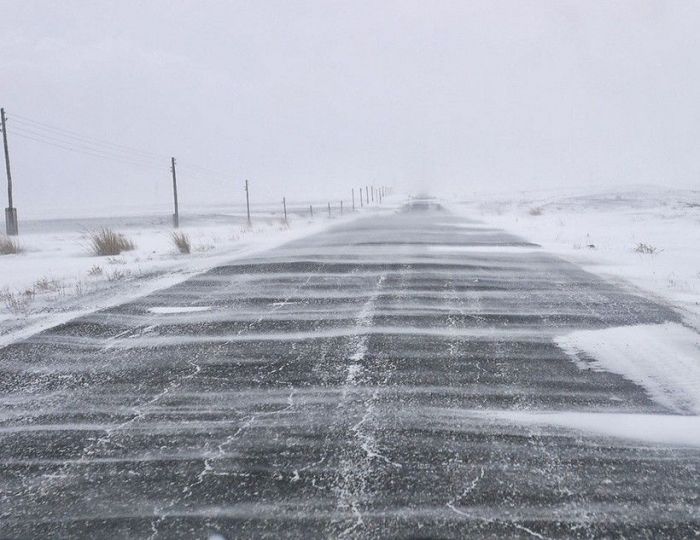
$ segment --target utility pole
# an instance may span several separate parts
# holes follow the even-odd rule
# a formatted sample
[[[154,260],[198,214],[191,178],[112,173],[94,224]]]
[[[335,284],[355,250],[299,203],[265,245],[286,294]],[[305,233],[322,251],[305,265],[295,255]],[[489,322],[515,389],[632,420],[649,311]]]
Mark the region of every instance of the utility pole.
[[[250,209],[249,202],[249,184],[247,179],[246,178],[245,183],[246,202],[247,210],[247,223],[250,228],[251,225]]]
[[[284,216],[284,220],[285,224],[288,224],[287,218],[286,199],[287,198],[283,197],[283,202]]]
[[[7,180],[8,202],[8,206],[5,210],[6,226],[6,234],[9,236],[14,236],[18,235],[17,209],[13,207],[13,198],[12,183],[10,163],[8,144],[5,113],[4,108],[0,108],[1,125],[2,129]]]
[[[174,157],[171,157],[171,167],[173,187],[174,205],[173,224],[175,228],[179,228],[179,214],[178,199],[177,190],[176,169],[175,165],[176,161]]]
[[[352,210],[355,211],[355,201],[354,188],[351,189],[352,195]]]

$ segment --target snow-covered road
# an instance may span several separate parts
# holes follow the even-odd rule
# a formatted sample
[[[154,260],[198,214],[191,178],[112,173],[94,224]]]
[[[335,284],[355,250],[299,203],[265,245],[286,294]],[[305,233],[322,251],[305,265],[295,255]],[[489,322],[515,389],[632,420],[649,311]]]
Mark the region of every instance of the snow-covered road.
[[[140,299],[88,315],[0,350],[0,532],[6,537],[239,537],[243,536],[344,537],[688,537],[700,531],[700,447],[697,385],[697,342],[674,311],[608,283],[522,239],[447,212],[430,200],[415,200],[393,214],[365,217],[210,271]],[[629,355],[647,351],[652,334],[659,361],[669,368],[655,371],[648,353],[638,370]]]

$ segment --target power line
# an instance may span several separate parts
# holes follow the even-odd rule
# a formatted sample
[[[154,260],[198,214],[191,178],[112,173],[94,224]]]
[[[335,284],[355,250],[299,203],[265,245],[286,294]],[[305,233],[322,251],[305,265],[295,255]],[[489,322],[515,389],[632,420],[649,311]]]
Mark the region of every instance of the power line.
[[[77,132],[35,120],[19,114],[14,113],[10,116],[17,124],[13,132],[18,128],[25,138],[30,139],[67,150],[93,156],[136,164],[151,165],[161,164],[170,158],[166,156],[109,141],[86,136]],[[197,169],[199,174],[190,174],[199,178],[230,182],[233,175],[228,175],[194,163],[189,163],[185,160],[179,167],[192,171]]]
[[[15,126],[12,133],[21,133],[25,135],[34,137],[56,143],[73,148],[81,149],[110,156],[114,156],[131,160],[147,163],[155,164],[162,163],[162,161],[130,154],[130,153],[104,148],[97,146],[94,147],[88,143],[77,142],[50,134],[40,132],[22,127]]]
[[[31,140],[68,151],[74,152],[102,159],[106,159],[143,167],[158,169],[163,168],[153,163],[141,162],[127,159],[128,158],[104,154],[97,152],[64,145],[59,143],[38,137],[35,137],[13,129],[12,134],[25,139]]]
[[[102,139],[90,137],[71,130],[60,128],[13,113],[10,118],[21,124],[25,124],[26,127],[53,132],[58,135],[89,143],[95,145],[106,146],[110,146],[121,151],[135,152],[141,154],[145,157],[161,160],[167,160],[168,156],[162,155],[128,146],[119,144]]]

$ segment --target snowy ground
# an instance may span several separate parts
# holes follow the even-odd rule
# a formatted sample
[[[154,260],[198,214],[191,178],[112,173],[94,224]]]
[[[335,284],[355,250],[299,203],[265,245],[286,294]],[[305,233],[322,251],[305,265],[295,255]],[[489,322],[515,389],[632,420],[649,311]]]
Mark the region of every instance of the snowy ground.
[[[140,296],[178,282],[214,266],[322,230],[330,225],[357,217],[362,212],[339,214],[339,208],[333,208],[330,219],[327,208],[317,204],[313,217],[309,216],[307,206],[289,207],[288,224],[284,223],[278,207],[254,206],[252,227],[246,225],[245,208],[201,208],[195,213],[181,216],[181,230],[191,238],[192,252],[187,255],[180,254],[172,241],[171,216],[155,213],[126,216],[95,218],[91,217],[38,219],[21,222],[20,246],[22,250],[18,255],[0,255],[0,346],[80,315]],[[114,257],[98,257],[91,254],[89,234],[103,227],[109,227],[135,242],[136,248]]]
[[[557,254],[587,270],[619,283],[628,288],[640,288],[646,296],[652,295],[677,310],[689,325],[700,329],[700,211],[700,191],[674,190],[643,186],[621,191],[578,193],[570,192],[526,192],[495,195],[460,196],[452,199],[460,201],[450,206],[456,211],[519,235],[542,246],[546,251]],[[648,254],[640,244],[649,247]]]

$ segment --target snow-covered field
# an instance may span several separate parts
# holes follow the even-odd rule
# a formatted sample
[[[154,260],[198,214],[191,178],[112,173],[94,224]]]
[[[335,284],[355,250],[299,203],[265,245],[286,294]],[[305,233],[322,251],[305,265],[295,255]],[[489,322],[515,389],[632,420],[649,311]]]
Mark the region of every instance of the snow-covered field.
[[[98,218],[60,218],[29,220],[22,223],[19,238],[21,253],[0,256],[0,346],[80,315],[140,296],[183,280],[192,275],[237,257],[274,247],[280,244],[321,230],[342,220],[354,219],[363,213],[375,209],[366,208],[361,212],[339,214],[339,208],[333,208],[329,219],[327,208],[317,205],[312,218],[308,214],[308,207],[289,208],[287,225],[277,207],[255,207],[251,228],[247,226],[244,208],[202,208],[195,214],[181,216],[181,231],[187,234],[191,243],[191,254],[180,254],[172,239],[171,215],[156,214]],[[95,256],[90,249],[90,233],[107,226],[135,243],[135,249],[123,252],[117,256]]]

